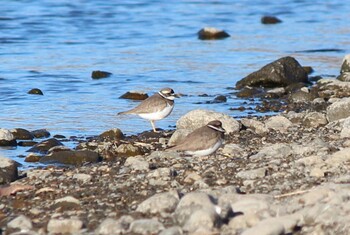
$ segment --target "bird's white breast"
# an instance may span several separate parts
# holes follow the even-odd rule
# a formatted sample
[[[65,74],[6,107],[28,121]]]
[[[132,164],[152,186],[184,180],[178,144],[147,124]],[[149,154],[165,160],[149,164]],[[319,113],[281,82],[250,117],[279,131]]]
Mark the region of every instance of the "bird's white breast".
[[[160,120],[166,117],[172,112],[174,105],[171,105],[167,104],[167,105],[164,109],[157,112],[151,113],[146,113],[138,114],[140,117],[149,120]]]
[[[223,141],[221,138],[220,140],[216,142],[216,144],[211,147],[207,149],[195,151],[185,151],[185,153],[190,155],[197,156],[205,156],[209,155],[213,153],[222,145]]]

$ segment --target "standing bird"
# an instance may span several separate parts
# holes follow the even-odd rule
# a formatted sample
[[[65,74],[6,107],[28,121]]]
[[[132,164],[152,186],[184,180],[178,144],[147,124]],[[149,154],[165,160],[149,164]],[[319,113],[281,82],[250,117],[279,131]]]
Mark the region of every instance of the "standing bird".
[[[171,88],[163,88],[157,93],[141,102],[138,106],[130,110],[118,113],[118,115],[123,114],[134,114],[138,115],[142,118],[146,119],[150,121],[154,132],[157,132],[155,126],[155,121],[160,120],[168,116],[172,111],[174,107],[174,100],[177,96]]]
[[[223,144],[224,140],[224,136],[225,130],[223,129],[221,121],[216,120],[208,122],[208,124],[195,130],[184,138],[180,143],[175,146],[166,150],[173,150],[182,151],[189,155],[200,156],[204,156],[209,155],[213,153]]]

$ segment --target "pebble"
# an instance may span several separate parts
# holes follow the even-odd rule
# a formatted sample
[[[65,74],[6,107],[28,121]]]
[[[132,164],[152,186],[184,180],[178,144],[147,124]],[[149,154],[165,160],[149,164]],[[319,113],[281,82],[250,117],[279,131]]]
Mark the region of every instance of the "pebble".
[[[91,175],[79,173],[78,174],[74,174],[73,177],[73,179],[75,179],[82,182],[82,183],[86,183],[91,181],[92,177]]]
[[[172,226],[174,227],[170,227],[163,230],[159,235],[182,235],[183,233],[181,227],[177,226]]]
[[[82,228],[83,227],[83,223],[81,220],[77,219],[51,219],[48,223],[47,227],[47,231],[51,234],[78,234]]]
[[[124,165],[130,167],[132,170],[137,171],[149,171],[149,163],[142,158],[144,157],[139,156],[137,157],[128,157],[125,162]]]
[[[332,122],[341,119],[346,118],[350,116],[350,98],[344,98],[342,99],[337,101],[328,106],[327,111],[327,118],[329,122]]]
[[[164,227],[162,223],[155,219],[140,219],[133,221],[130,225],[130,232],[133,234],[139,234],[144,235],[153,234],[157,234],[161,231],[164,230]]]
[[[236,174],[237,177],[247,180],[251,180],[265,177],[267,170],[266,168],[259,168],[257,169],[249,170],[245,171],[241,171]]]
[[[8,228],[17,229],[19,229],[23,232],[31,230],[33,226],[32,223],[32,221],[27,217],[23,215],[19,215],[19,216],[12,220],[7,224]]]
[[[180,225],[184,225],[195,211],[201,209],[205,209],[209,211],[215,211],[215,208],[211,198],[206,193],[198,192],[187,193],[184,197],[182,197],[176,208],[174,215],[176,219]]]
[[[286,132],[289,127],[292,126],[292,122],[285,117],[281,116],[272,116],[274,117],[270,117],[265,123],[266,127],[272,129],[282,132]]]
[[[16,180],[18,177],[18,171],[17,166],[18,168],[18,163],[10,159],[0,156],[0,185],[3,184],[9,183]]]
[[[179,195],[174,191],[172,192],[167,192],[156,194],[151,197],[150,197],[138,205],[136,211],[144,214],[148,214],[167,213],[171,213],[175,210],[177,205],[179,201]]]

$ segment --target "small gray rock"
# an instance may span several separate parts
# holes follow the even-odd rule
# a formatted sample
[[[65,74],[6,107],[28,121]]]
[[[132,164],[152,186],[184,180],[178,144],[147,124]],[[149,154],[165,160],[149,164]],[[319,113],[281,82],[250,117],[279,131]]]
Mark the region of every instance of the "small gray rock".
[[[17,178],[18,180],[18,163],[10,159],[0,156],[0,185],[2,184],[6,184],[16,180]]]
[[[342,125],[341,133],[340,134],[341,138],[349,138],[350,136],[350,117],[349,117],[345,119],[344,120],[344,121]]]
[[[48,223],[47,227],[47,231],[51,234],[67,234],[65,233],[72,234],[76,234],[80,233],[81,228],[82,230],[83,223],[81,220],[77,219],[51,219]]]
[[[247,118],[242,118],[241,121],[242,125],[244,125],[246,127],[251,129],[258,134],[262,134],[267,132],[269,131],[265,124],[259,121],[253,119]]]
[[[227,133],[231,133],[238,132],[240,128],[240,123],[232,117],[226,114],[218,112],[208,110],[196,109],[198,110],[193,110],[189,112],[180,118],[176,123],[177,129],[183,129],[190,130],[192,131],[205,125],[214,120],[220,120],[222,123],[223,127],[226,131]]]
[[[140,219],[133,221],[130,225],[130,232],[133,234],[140,234],[144,235],[153,234],[157,234],[161,231],[164,230],[164,225],[155,219]]]
[[[205,209],[209,211],[215,211],[215,206],[212,201],[211,197],[205,193],[199,192],[193,192],[187,194],[183,197],[181,199],[176,208],[174,215],[179,224],[183,226],[189,219],[192,214],[196,211],[201,209]]]
[[[172,192],[167,192],[156,194],[139,204],[136,211],[145,214],[151,213],[149,214],[166,213],[172,213],[175,209],[179,201],[179,197],[176,191]]]
[[[274,116],[272,117],[271,117],[267,120],[266,120],[265,124],[267,128],[273,129],[278,131],[283,132],[287,131],[288,128],[293,125],[292,122],[285,117],[281,116]]]
[[[242,171],[238,172],[236,176],[243,179],[248,180],[250,180],[262,178],[266,176],[267,169],[263,167],[264,168],[260,168],[251,170]]]
[[[183,233],[181,227],[176,226],[172,226],[174,227],[167,228],[162,231],[159,235],[182,235]]]
[[[140,156],[135,156],[137,157],[128,157],[125,162],[124,165],[129,167],[133,170],[138,171],[149,171],[149,164],[144,158]]]
[[[261,222],[255,226],[246,230],[241,234],[244,235],[257,235],[255,234],[264,235],[281,235],[285,233],[284,226],[280,223]]]
[[[335,121],[337,120],[346,118],[350,116],[350,98],[344,98],[337,101],[335,102],[329,106],[328,105],[327,112],[327,118],[329,122]]]
[[[78,173],[73,175],[73,179],[75,179],[81,182],[86,183],[91,181],[92,177],[93,176],[86,174],[82,173]]]
[[[348,54],[344,56],[340,72],[341,74],[343,73],[350,72],[350,54]]]
[[[32,221],[27,217],[23,215],[19,215],[19,216],[12,220],[7,224],[8,228],[16,229],[20,229],[22,231],[27,231],[31,230],[33,226],[32,225]]]
[[[113,235],[126,234],[129,229],[130,225],[133,221],[134,219],[130,216],[123,216],[117,220],[111,219],[113,218],[108,218],[103,221],[95,231],[96,234],[111,235],[109,234]]]
[[[190,233],[190,234],[198,230],[199,229],[204,229],[207,231],[213,231],[215,227],[219,225],[220,219],[219,215],[213,208],[204,208],[196,210],[191,214],[189,218],[185,223],[183,227],[183,230]]]
[[[328,122],[325,114],[317,112],[311,112],[307,114],[306,114],[303,120],[303,124],[307,126],[308,127],[312,127],[314,128],[326,125]]]

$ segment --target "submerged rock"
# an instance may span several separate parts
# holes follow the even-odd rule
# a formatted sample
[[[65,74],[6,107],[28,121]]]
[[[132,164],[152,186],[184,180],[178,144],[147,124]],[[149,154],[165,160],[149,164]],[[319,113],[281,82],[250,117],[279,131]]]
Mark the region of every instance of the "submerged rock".
[[[36,88],[30,90],[29,89],[28,94],[40,95],[43,95],[43,93],[40,89]]]
[[[287,86],[291,84],[300,82],[307,83],[308,81],[308,76],[306,72],[303,68],[298,62],[295,58],[288,56],[279,59],[273,62],[266,65],[261,69],[250,74],[236,83],[236,88],[240,89],[246,86],[250,86],[257,87],[261,86],[266,87],[278,87]]]
[[[275,24],[283,22],[278,18],[274,16],[263,16],[261,19],[261,23],[264,24]]]
[[[226,32],[225,31],[210,27],[206,27],[202,29],[196,34],[198,35],[198,39],[204,40],[208,40],[223,39],[231,36]]]
[[[93,71],[91,75],[92,79],[99,79],[108,77],[112,75],[112,73],[104,71],[102,71],[96,70],[98,71]]]
[[[46,153],[48,152],[50,148],[57,146],[63,146],[63,144],[61,142],[54,138],[50,138],[50,139],[45,140],[36,144],[31,148],[26,152],[33,152]]]
[[[136,91],[129,91],[119,97],[120,98],[124,99],[139,100],[144,100],[148,98],[149,97],[147,93]]]
[[[95,163],[99,161],[99,156],[97,152],[95,152],[87,150],[78,150],[76,151],[69,150],[65,151],[53,152],[41,158],[40,161],[42,163],[57,163],[71,165],[82,165],[85,163]]]
[[[34,139],[34,135],[29,131],[25,129],[21,128],[16,128],[12,130],[11,131],[11,132],[17,140],[32,140]]]
[[[50,136],[50,132],[49,132],[45,129],[40,129],[32,131],[31,130],[31,134],[34,135],[35,138],[48,138]]]

